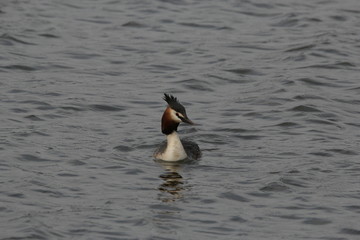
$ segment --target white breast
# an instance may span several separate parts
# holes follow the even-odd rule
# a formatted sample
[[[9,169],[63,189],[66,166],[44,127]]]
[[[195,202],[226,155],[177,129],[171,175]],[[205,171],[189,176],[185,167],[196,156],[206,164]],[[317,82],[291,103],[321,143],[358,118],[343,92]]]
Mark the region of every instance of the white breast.
[[[174,132],[168,135],[167,136],[167,145],[166,149],[162,152],[160,152],[156,153],[155,157],[162,160],[167,161],[178,161],[187,158],[187,154],[186,153],[179,137],[175,130]]]

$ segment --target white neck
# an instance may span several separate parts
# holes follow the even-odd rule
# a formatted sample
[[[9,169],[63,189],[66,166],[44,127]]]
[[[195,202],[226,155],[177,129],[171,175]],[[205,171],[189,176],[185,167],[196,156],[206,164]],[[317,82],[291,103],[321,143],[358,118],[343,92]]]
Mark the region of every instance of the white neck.
[[[176,131],[172,131],[174,132],[168,135],[167,136],[167,146],[164,152],[158,157],[161,159],[165,161],[178,161],[187,158],[187,154],[186,153],[179,137]]]

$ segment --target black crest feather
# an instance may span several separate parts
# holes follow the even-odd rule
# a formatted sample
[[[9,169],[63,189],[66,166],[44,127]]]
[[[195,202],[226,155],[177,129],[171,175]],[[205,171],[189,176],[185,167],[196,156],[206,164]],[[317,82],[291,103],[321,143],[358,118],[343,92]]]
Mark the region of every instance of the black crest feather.
[[[170,105],[172,103],[179,103],[176,97],[173,96],[169,94],[164,93],[164,95],[163,99]]]
[[[169,94],[164,93],[164,97],[163,99],[167,102],[170,107],[176,111],[181,113],[185,115],[186,115],[186,113],[185,109],[182,104],[181,105],[177,98]]]

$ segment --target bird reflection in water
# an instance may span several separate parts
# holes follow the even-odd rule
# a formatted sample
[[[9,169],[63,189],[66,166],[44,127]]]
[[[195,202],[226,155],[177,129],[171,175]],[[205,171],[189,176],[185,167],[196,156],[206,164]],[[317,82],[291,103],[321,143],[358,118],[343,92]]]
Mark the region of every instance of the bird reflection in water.
[[[166,171],[162,174],[159,176],[163,181],[163,182],[158,188],[160,191],[159,199],[163,202],[172,202],[183,198],[183,192],[185,189],[183,178],[179,173],[180,170],[181,172],[182,167],[180,163],[176,163],[159,161],[159,162]]]

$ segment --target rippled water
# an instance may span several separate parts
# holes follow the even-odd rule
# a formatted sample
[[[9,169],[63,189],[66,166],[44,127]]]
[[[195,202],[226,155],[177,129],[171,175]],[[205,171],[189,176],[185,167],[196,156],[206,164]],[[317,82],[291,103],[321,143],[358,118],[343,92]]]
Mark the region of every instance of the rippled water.
[[[360,100],[359,69],[360,51],[360,3],[356,0],[325,0],[303,1],[288,0],[188,1],[130,1],[102,0],[48,1],[42,0],[24,1],[6,0],[0,2],[0,88],[1,98],[0,119],[1,239],[324,239],[358,239],[360,235],[360,145]],[[166,103],[161,99],[164,92],[175,94],[186,107],[189,117],[200,125],[179,127],[180,135],[197,142],[204,153],[200,162],[188,164],[161,164],[153,160],[152,153],[164,138],[160,131],[160,119]]]

